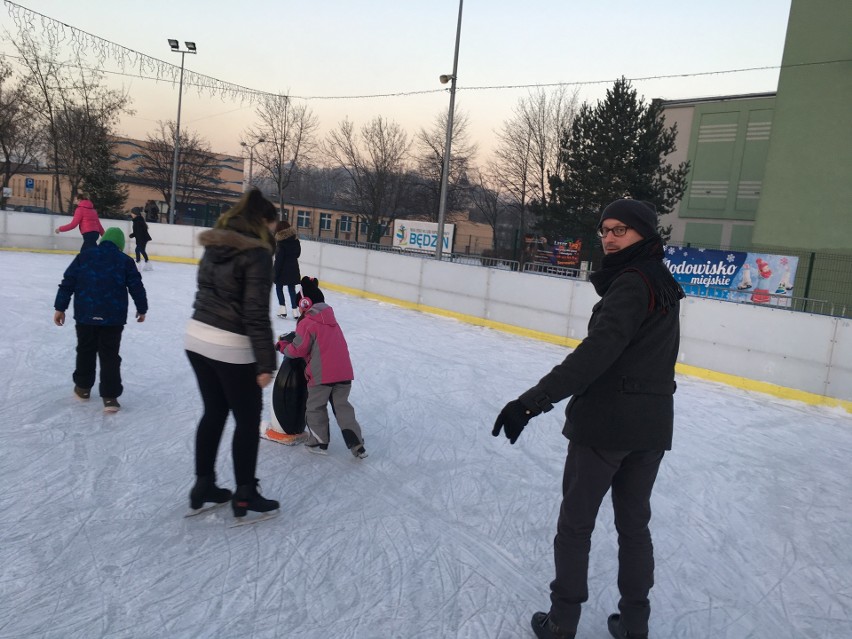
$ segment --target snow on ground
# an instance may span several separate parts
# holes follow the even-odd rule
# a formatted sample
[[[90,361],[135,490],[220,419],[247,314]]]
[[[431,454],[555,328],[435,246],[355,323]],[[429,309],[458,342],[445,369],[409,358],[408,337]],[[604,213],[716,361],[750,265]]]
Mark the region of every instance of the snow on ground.
[[[122,348],[125,391],[120,414],[104,415],[98,396],[84,403],[72,396],[75,335],[72,321],[60,329],[52,324],[54,294],[71,255],[0,252],[0,499],[0,638],[185,637],[286,638],[530,638],[529,617],[547,608],[554,536],[566,442],[561,435],[561,408],[533,420],[515,446],[489,435],[497,411],[565,357],[560,347],[364,299],[326,292],[349,341],[356,372],[352,396],[370,457],[358,462],[349,455],[335,427],[328,458],[262,440],[258,472],[264,494],[283,502],[278,519],[233,529],[227,507],[192,519],[183,519],[193,478],[193,436],[202,405],[181,343],[194,292],[195,266],[159,263],[144,278],[151,306],[147,321],[126,326]],[[675,449],[665,457],[653,498],[657,572],[652,597],[651,636],[677,638],[839,638],[852,636],[852,517],[850,511],[852,420],[845,411],[816,408],[689,378],[677,380]],[[606,638],[605,617],[616,610],[616,542],[610,506],[605,501],[593,540],[588,601],[577,637]],[[227,433],[217,464],[222,485],[234,486]],[[293,328],[292,320],[274,320],[279,333]]]

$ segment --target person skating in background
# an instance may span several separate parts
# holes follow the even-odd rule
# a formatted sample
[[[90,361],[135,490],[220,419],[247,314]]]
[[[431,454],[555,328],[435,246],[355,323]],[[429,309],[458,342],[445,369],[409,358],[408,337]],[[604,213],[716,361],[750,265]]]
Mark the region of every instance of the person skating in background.
[[[587,335],[579,346],[537,384],[502,408],[491,434],[499,436],[501,429],[513,445],[531,418],[551,409],[554,403],[573,395],[566,409],[565,436],[569,441],[562,486],[563,496],[554,543],[555,577],[551,584],[550,611],[534,613],[531,624],[539,639],[574,639],[583,602],[588,599],[587,575],[592,532],[603,497],[611,490],[619,546],[618,563],[619,613],[609,615],[608,631],[618,639],[647,638],[650,612],[649,592],[653,584],[654,562],[649,522],[651,516],[650,497],[664,452],[672,447],[674,372],[679,346],[679,300],[685,295],[663,262],[663,242],[657,231],[657,215],[653,208],[641,201],[622,199],[607,205],[597,226],[605,254],[600,268],[589,277],[601,299],[593,308]]]
[[[188,358],[196,376],[204,408],[196,433],[195,462],[196,482],[190,493],[190,507],[196,512],[207,503],[224,503],[231,499],[234,517],[243,517],[250,511],[264,513],[278,509],[280,503],[260,496],[256,471],[262,403],[262,389],[271,383],[276,360],[270,314],[270,297],[276,209],[257,189],[252,189],[219,218],[214,228],[200,233],[198,239],[205,250],[199,264],[193,314],[186,331],[185,346]],[[216,485],[215,464],[219,445],[229,412],[233,413],[236,424],[232,442],[232,458],[237,487],[234,493]]]
[[[81,247],[81,251],[88,248],[93,248],[97,246],[98,238],[104,234],[104,230],[93,204],[89,198],[88,194],[82,192],[77,195],[78,202],[72,220],[68,224],[60,226],[55,229],[56,234],[69,231],[79,226],[79,230],[83,238],[83,243]]]
[[[299,313],[296,286],[300,281],[301,277],[299,267],[298,259],[301,253],[301,246],[297,231],[287,221],[278,221],[276,228],[275,238],[276,242],[276,250],[274,262],[274,283],[279,306],[277,315],[281,318],[287,318],[287,308],[283,288],[287,285],[293,317],[298,318]]]
[[[160,214],[159,206],[157,204],[154,200],[148,200],[145,205],[143,210],[148,222],[159,222]]]
[[[144,218],[139,212],[131,211],[133,230],[128,237],[135,238],[136,242],[135,253],[137,266],[140,262],[144,257],[144,270],[148,272],[151,268],[146,250],[147,243],[152,239],[149,233],[148,226]]]
[[[96,361],[100,360],[100,379],[99,390],[106,412],[116,412],[121,408],[117,399],[123,392],[120,367],[122,361],[119,353],[122,333],[127,320],[129,292],[135,304],[137,322],[144,322],[148,309],[147,296],[139,273],[132,259],[122,252],[125,242],[123,231],[113,227],[106,230],[99,245],[79,253],[65,272],[54,302],[54,321],[57,326],[64,326],[66,312],[73,294],[77,338],[76,365],[73,375],[74,392],[80,399],[88,400],[96,378]]]
[[[330,435],[327,406],[329,401],[346,445],[355,457],[361,459],[367,457],[361,430],[349,398],[354,375],[347,343],[331,307],[327,304],[315,278],[302,277],[299,306],[302,311],[291,342],[284,340],[277,343],[278,350],[288,357],[306,359],[305,373],[308,384],[308,396],[305,416],[308,435],[305,445],[310,452],[327,454]]]

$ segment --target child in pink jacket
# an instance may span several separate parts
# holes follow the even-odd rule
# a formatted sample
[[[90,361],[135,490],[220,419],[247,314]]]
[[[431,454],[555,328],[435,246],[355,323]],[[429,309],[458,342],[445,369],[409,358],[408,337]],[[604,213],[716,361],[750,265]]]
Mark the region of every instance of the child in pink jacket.
[[[97,213],[87,194],[81,193],[77,195],[78,203],[72,220],[67,224],[56,228],[55,233],[65,232],[69,231],[78,226],[83,238],[83,243],[81,250],[97,247],[98,238],[104,234],[104,229],[101,224]]]
[[[363,442],[361,429],[349,400],[352,380],[354,376],[347,343],[334,315],[333,309],[327,304],[315,278],[302,277],[299,307],[302,312],[297,324],[295,333],[282,338],[276,346],[287,357],[305,359],[308,394],[306,410],[306,426],[309,436],[305,443],[308,451],[320,454],[327,454],[329,439],[329,420],[327,404],[331,402],[333,412],[340,428],[346,445],[355,457],[361,459],[367,457]]]

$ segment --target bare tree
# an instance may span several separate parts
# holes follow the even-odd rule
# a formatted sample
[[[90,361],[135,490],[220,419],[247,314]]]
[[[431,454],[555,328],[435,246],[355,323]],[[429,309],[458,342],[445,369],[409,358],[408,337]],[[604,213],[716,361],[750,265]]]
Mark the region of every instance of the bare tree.
[[[416,159],[419,178],[414,190],[414,199],[419,215],[433,222],[438,222],[440,202],[440,189],[443,175],[448,119],[448,111],[444,111],[436,117],[430,129],[421,128],[415,137]],[[447,220],[452,220],[456,212],[465,207],[469,181],[468,175],[473,157],[477,151],[477,146],[470,141],[468,133],[468,116],[463,112],[456,112],[454,116],[445,208]]]
[[[569,130],[578,109],[578,91],[569,96],[565,87],[560,87],[548,93],[542,89],[529,95],[527,100],[520,100],[518,111],[522,123],[530,131],[530,147],[532,178],[529,183],[531,188],[531,198],[538,203],[546,204],[550,192],[549,177],[561,175],[562,157],[560,150],[560,143],[563,132]]]
[[[244,136],[246,144],[254,144],[257,140],[264,139],[263,143],[259,144],[253,160],[267,172],[276,185],[279,202],[283,202],[284,192],[294,179],[300,170],[311,162],[317,147],[315,136],[319,125],[318,119],[306,105],[296,105],[287,95],[265,96],[255,112],[260,123],[255,127],[249,128]]]
[[[319,167],[303,165],[288,187],[286,195],[289,199],[315,206],[331,206],[336,201],[340,201],[340,194],[348,183],[350,178],[341,167]]]
[[[564,88],[559,88],[549,94],[542,89],[519,100],[510,119],[506,121],[498,135],[499,142],[492,166],[493,173],[497,176],[517,215],[519,235],[523,236],[531,225],[528,218],[531,205],[546,205],[550,191],[550,177],[559,175],[561,166],[560,143],[562,133],[569,128],[577,108],[577,93],[568,96]]]
[[[26,69],[27,100],[47,131],[49,151],[55,175],[55,202],[62,206],[61,179],[63,173],[70,185],[67,203],[64,207],[67,212],[71,211],[84,174],[93,162],[98,160],[97,154],[109,149],[99,142],[103,133],[112,133],[121,113],[128,112],[129,97],[124,93],[107,89],[101,84],[102,74],[84,67],[79,57],[70,65],[59,60],[58,44],[54,42],[45,45],[45,50],[26,32],[22,32],[14,42]]]
[[[182,127],[180,132],[176,194],[176,201],[186,203],[195,201],[204,191],[217,186],[218,169],[215,156],[211,151],[209,143],[194,132]],[[149,181],[151,185],[162,193],[164,201],[171,201],[171,186],[173,173],[175,126],[175,121],[158,122],[158,129],[153,135],[149,134],[146,139],[146,152],[139,160],[139,165],[143,170],[142,177]]]
[[[486,221],[492,229],[492,249],[497,248],[500,229],[500,222],[507,216],[508,208],[501,191],[500,181],[495,177],[477,168],[470,190],[470,201],[477,216]]]
[[[409,153],[410,143],[406,134],[397,123],[385,120],[380,115],[361,128],[359,135],[351,121],[344,120],[328,136],[325,146],[326,153],[335,164],[345,170],[349,178],[349,182],[342,195],[343,204],[351,208],[367,226],[368,241],[378,242],[384,230],[384,225],[392,223],[399,213],[398,205],[405,197],[410,178],[406,170],[406,162]]]
[[[44,144],[44,130],[39,126],[37,114],[33,113],[30,105],[26,98],[26,91],[23,84],[14,82],[12,68],[4,60],[0,60],[0,155],[2,166],[2,187],[7,187],[12,177],[18,173],[23,166],[35,164]],[[0,191],[0,206],[5,206],[6,199]]]

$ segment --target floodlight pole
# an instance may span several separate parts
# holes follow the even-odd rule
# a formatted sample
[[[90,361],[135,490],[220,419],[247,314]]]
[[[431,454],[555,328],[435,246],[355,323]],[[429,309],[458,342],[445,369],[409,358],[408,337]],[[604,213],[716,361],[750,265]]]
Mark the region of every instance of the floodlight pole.
[[[185,54],[190,53],[195,54],[194,43],[189,43],[193,45],[193,50],[181,50],[172,46],[172,51],[177,52],[181,54],[178,107],[175,131],[172,175],[169,210],[169,223],[174,224],[175,218],[177,181],[180,143],[180,129],[182,98],[182,90],[184,67]]]
[[[435,257],[438,261],[442,259],[444,232],[444,225],[448,185],[448,177],[450,162],[455,97],[460,35],[462,20],[463,0],[459,0],[459,8],[452,75],[450,77],[451,82],[450,89],[450,98],[447,122],[447,129],[440,189],[437,237]],[[446,76],[441,76],[441,81],[445,82]]]

